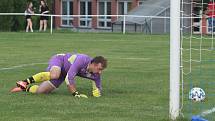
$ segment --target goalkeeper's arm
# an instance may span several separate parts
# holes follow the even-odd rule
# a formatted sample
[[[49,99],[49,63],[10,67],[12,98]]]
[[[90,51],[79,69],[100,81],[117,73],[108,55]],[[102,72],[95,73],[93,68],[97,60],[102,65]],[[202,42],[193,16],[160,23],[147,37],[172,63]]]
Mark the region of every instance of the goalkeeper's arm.
[[[69,90],[72,94],[74,97],[79,97],[88,98],[86,95],[82,94],[79,93],[76,89],[75,84],[70,84],[72,85],[67,85]]]
[[[77,55],[72,55],[68,60],[71,64],[71,65],[67,73],[67,75],[65,79],[65,80],[67,84],[68,89],[72,94],[73,96],[78,97],[82,97],[87,98],[87,96],[83,94],[80,94],[76,89],[75,82],[74,78],[75,80],[75,77],[77,74],[79,70],[82,66],[84,63],[82,60],[78,60],[77,57]]]
[[[72,94],[73,96],[78,97],[88,98],[86,95],[82,94],[79,93],[76,89],[74,77],[75,77],[76,73],[68,74],[70,73],[68,73],[65,79],[65,81],[67,85],[68,89]]]
[[[101,95],[101,91],[96,85],[95,81],[92,81],[92,95],[95,97],[100,97]]]

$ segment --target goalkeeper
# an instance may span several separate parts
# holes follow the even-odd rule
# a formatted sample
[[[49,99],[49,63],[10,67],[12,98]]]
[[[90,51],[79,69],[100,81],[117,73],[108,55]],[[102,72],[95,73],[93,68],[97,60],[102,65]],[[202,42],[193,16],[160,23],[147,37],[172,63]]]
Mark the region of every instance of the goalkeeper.
[[[63,81],[65,81],[67,85],[69,91],[73,96],[78,97],[82,97],[87,98],[87,96],[78,92],[76,88],[75,79],[74,81],[75,76],[78,76],[92,80],[93,89],[92,90],[92,95],[95,97],[100,97],[102,88],[101,85],[101,74],[103,70],[107,67],[107,61],[104,57],[100,56],[96,56],[95,58],[92,58],[87,55],[83,54],[72,54],[69,53],[65,54],[58,54],[53,56],[49,61],[49,65],[46,72],[41,72],[34,75],[24,80],[16,82],[17,86],[10,91],[13,92],[18,92],[23,91],[40,94],[43,93],[50,93],[61,85]],[[37,85],[30,85],[33,83],[40,83],[38,82],[42,82],[39,86]]]

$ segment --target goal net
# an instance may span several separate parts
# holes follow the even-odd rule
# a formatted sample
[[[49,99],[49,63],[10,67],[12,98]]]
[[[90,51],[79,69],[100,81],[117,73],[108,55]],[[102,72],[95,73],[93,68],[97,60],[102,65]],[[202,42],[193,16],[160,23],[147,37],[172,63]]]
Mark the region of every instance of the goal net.
[[[182,96],[181,101],[181,110],[185,117],[189,117],[196,115],[198,115],[208,120],[215,120],[214,116],[215,110],[215,104],[214,106],[215,98],[215,56],[214,39],[214,35],[215,29],[211,26],[215,26],[212,22],[214,18],[210,15],[215,13],[210,13],[210,3],[215,5],[214,0],[208,1],[210,0],[181,0],[181,34],[180,38],[181,38],[180,54],[181,62],[180,66],[181,72],[181,92]],[[202,102],[194,102],[188,99],[188,92],[194,87],[200,87],[205,91],[206,95],[206,99]]]

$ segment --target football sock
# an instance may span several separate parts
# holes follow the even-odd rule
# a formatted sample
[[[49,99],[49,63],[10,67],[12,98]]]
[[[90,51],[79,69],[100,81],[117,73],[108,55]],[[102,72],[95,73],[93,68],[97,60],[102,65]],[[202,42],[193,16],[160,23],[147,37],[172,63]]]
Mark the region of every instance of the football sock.
[[[31,85],[33,86],[29,86],[26,90],[26,92],[35,93],[36,93],[39,86],[37,85]]]
[[[50,80],[50,72],[42,72],[38,73],[22,81],[27,82],[27,84],[35,83],[40,82],[46,81]]]

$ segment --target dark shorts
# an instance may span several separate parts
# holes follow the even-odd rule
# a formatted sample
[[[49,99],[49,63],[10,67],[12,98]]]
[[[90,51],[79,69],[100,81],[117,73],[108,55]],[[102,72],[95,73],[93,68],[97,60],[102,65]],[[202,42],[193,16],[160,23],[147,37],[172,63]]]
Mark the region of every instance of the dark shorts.
[[[48,20],[48,16],[40,16],[40,20]]]
[[[61,73],[59,79],[54,79],[49,81],[54,85],[52,86],[55,86],[57,88],[64,82],[66,75],[67,74],[64,68],[63,67],[63,56],[61,55],[55,55],[49,60],[49,64],[46,70],[46,71],[50,71],[51,67],[56,66],[60,67],[61,69]]]
[[[26,20],[29,19],[31,19],[31,15],[27,15],[25,16]]]

